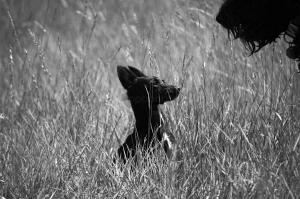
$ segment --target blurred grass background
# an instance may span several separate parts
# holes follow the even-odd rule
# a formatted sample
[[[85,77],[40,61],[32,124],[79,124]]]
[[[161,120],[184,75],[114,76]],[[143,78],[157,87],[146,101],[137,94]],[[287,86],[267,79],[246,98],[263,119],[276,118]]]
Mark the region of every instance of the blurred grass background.
[[[0,7],[0,160],[0,196],[7,198],[300,198],[300,192],[300,103],[300,78],[296,71],[296,63],[286,58],[285,53],[286,44],[280,42],[265,48],[253,57],[248,57],[240,42],[228,40],[227,34],[214,20],[222,0],[82,0],[78,1],[64,0],[1,0]],[[184,157],[180,165],[167,161],[159,154],[133,169],[129,164],[122,168],[112,163],[112,157],[119,144],[117,138],[123,141],[133,128],[134,118],[128,101],[123,99],[125,92],[118,80],[116,72],[116,64],[137,66],[147,74],[155,75],[183,88],[178,99],[163,106],[168,130],[174,133],[178,141],[178,146]]]

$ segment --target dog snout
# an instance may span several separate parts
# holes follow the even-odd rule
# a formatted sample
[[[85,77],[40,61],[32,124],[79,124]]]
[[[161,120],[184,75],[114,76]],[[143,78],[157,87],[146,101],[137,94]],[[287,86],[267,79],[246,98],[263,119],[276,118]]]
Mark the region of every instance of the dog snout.
[[[177,97],[179,95],[181,88],[173,86],[172,86],[170,90],[169,91],[170,96],[171,95],[173,99]]]

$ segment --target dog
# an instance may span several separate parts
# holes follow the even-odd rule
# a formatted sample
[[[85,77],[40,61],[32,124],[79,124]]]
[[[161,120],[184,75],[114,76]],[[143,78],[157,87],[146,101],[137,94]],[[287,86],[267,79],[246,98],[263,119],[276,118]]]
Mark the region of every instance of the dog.
[[[221,6],[215,20],[224,27],[234,39],[240,39],[244,45],[249,51],[251,55],[257,52],[265,46],[273,42],[276,42],[281,35],[284,35],[285,41],[287,36],[291,38],[290,45],[285,54],[290,58],[299,61],[300,57],[300,0],[225,0]]]
[[[163,130],[163,122],[160,111],[159,106],[167,101],[171,101],[178,97],[181,89],[175,86],[166,84],[163,80],[161,80],[156,77],[151,77],[147,76],[137,69],[131,66],[126,67],[124,66],[117,66],[117,71],[119,79],[122,85],[127,92],[127,95],[132,107],[135,118],[135,125],[134,132],[128,136],[123,144],[118,148],[117,153],[120,159],[125,163],[127,159],[135,156],[138,148],[141,147],[143,153],[151,151],[158,143],[161,143],[168,158],[171,158],[174,152],[174,148],[176,143],[175,136],[171,133]]]

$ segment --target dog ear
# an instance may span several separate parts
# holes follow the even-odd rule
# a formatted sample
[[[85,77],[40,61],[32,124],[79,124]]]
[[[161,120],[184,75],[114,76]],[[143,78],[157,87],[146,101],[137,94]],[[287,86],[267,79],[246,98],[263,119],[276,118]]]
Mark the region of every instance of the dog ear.
[[[130,70],[126,67],[124,66],[117,66],[117,71],[119,79],[122,85],[125,89],[127,89],[131,86],[133,85],[136,80],[136,78],[137,76]]]
[[[135,77],[146,77],[146,75],[142,72],[136,68],[131,66],[128,66],[129,70],[137,76]]]

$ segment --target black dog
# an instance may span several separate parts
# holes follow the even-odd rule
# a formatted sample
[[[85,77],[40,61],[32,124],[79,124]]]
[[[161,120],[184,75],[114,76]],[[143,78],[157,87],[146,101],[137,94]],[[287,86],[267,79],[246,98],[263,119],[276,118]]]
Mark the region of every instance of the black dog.
[[[127,137],[123,145],[120,146],[117,152],[119,156],[125,164],[127,158],[135,156],[137,148],[140,146],[143,152],[146,152],[153,148],[157,143],[161,143],[165,152],[169,158],[173,155],[175,140],[174,136],[170,133],[164,132],[162,128],[163,126],[159,108],[159,104],[163,104],[165,102],[173,100],[179,95],[180,89],[172,85],[168,85],[163,81],[160,80],[156,77],[148,77],[136,68],[130,66],[126,67],[122,66],[118,66],[117,69],[119,79],[122,85],[127,91],[127,95],[130,101],[134,114],[136,122],[134,132]]]
[[[287,49],[286,53],[289,58],[299,60],[300,58],[300,0],[225,0],[220,9],[215,20],[219,23],[235,38],[239,38],[250,52],[251,55],[270,43],[275,42],[278,37],[282,35],[291,37],[290,47]]]

